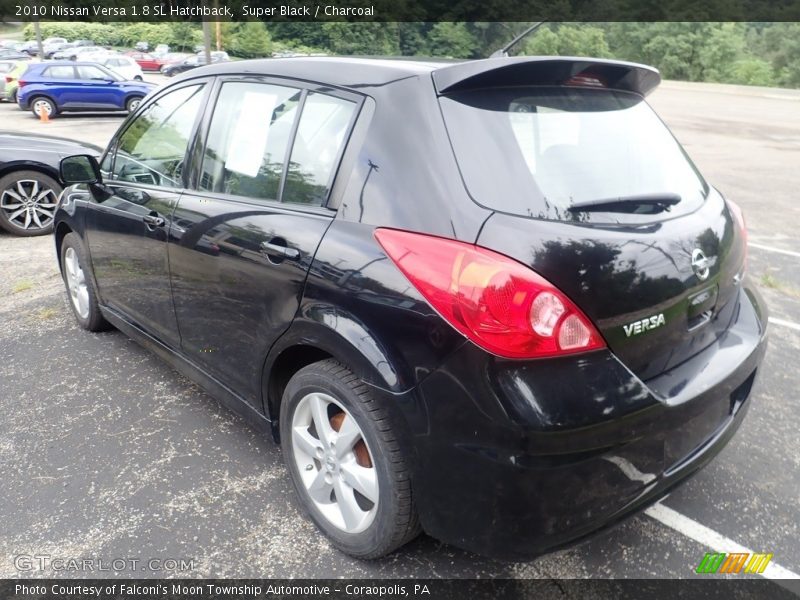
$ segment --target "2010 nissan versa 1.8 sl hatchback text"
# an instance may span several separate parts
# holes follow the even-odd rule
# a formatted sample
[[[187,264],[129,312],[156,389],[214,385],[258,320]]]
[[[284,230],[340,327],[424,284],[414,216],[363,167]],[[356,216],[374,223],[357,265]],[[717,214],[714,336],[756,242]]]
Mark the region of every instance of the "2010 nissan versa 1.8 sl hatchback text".
[[[717,455],[741,424],[766,342],[766,308],[746,275],[746,233],[740,210],[706,182],[643,98],[660,82],[657,71],[641,65],[593,59],[534,57],[447,63],[334,58],[306,58],[235,62],[197,69],[147,98],[116,134],[99,163],[81,155],[62,160],[61,177],[69,184],[56,213],[55,243],[77,323],[93,332],[111,324],[147,346],[279,441],[302,507],[339,549],[358,557],[378,557],[394,550],[423,530],[446,542],[491,556],[522,560],[576,540],[655,502]]]

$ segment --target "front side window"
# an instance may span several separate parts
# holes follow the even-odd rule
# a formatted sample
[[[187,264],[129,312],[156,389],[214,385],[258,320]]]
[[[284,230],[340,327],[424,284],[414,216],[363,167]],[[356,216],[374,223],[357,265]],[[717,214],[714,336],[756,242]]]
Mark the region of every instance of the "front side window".
[[[149,105],[142,114],[133,121],[118,140],[118,148],[113,168],[113,179],[172,188],[183,187],[181,176],[186,152],[198,113],[202,105],[204,85],[193,85],[168,93]]]
[[[320,206],[325,203],[329,190],[333,173],[345,142],[345,137],[356,106],[354,102],[335,97],[317,93],[310,93],[305,101],[292,151],[282,199],[283,202]]]
[[[76,66],[79,79],[88,80],[106,80],[114,77],[109,72],[95,66],[87,65]]]
[[[252,82],[227,82],[222,86],[211,121],[199,184],[201,190],[277,201],[284,161],[301,94],[299,89]]]

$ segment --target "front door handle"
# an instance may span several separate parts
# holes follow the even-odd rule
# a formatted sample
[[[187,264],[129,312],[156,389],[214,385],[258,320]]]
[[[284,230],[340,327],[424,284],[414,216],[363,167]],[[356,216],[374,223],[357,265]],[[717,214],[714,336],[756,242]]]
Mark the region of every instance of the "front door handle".
[[[296,260],[300,258],[300,253],[297,249],[289,247],[285,245],[271,242],[262,242],[260,247],[263,253],[275,258],[283,259]]]
[[[145,224],[152,227],[163,227],[166,222],[164,218],[159,216],[156,214],[143,215],[142,219]]]

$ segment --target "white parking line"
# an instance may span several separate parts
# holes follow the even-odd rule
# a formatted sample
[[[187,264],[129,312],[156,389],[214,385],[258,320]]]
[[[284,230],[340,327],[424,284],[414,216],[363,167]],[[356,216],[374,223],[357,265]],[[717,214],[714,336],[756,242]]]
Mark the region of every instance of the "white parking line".
[[[769,323],[781,326],[800,331],[800,324],[795,323],[781,319],[773,317],[768,318]]]
[[[748,242],[748,246],[759,249],[772,252],[778,253],[800,258],[800,252],[797,252],[774,247],[760,244],[752,242]]]
[[[744,553],[753,554],[753,551],[662,504],[657,504],[644,511],[647,515],[674,530],[717,552],[734,553]],[[778,580],[795,580],[800,579],[800,575],[771,561],[760,576],[775,581],[780,585],[794,591],[798,590],[798,585]],[[769,552],[770,548],[763,548],[760,552]],[[697,557],[698,564],[702,557]]]

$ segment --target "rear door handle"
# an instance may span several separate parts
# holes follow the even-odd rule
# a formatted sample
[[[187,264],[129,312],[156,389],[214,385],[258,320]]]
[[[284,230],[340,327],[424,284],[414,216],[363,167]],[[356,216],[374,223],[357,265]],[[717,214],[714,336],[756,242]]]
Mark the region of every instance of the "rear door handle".
[[[297,260],[300,256],[299,250],[279,244],[270,242],[262,242],[260,247],[263,253],[265,254],[283,259]]]
[[[166,222],[164,218],[159,216],[156,214],[149,214],[142,217],[143,222],[148,225],[154,227],[163,227]]]

